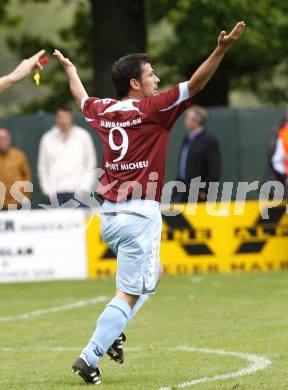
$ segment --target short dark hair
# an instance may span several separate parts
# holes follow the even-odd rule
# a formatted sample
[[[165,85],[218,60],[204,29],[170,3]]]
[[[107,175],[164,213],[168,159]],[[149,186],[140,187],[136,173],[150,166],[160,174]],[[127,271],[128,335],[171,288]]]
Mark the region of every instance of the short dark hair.
[[[63,111],[73,113],[73,111],[71,107],[68,103],[64,103],[56,107],[55,112],[56,115],[59,111]]]
[[[189,110],[193,111],[196,114],[199,125],[204,126],[205,126],[206,123],[208,118],[208,114],[207,110],[203,107],[197,105],[194,105],[190,106]]]
[[[112,80],[114,85],[116,97],[117,99],[121,99],[127,96],[131,88],[130,84],[130,80],[133,79],[140,80],[143,71],[142,66],[146,63],[151,63],[151,58],[148,54],[144,53],[140,53],[138,54],[132,54],[122,57],[115,62],[112,67]]]

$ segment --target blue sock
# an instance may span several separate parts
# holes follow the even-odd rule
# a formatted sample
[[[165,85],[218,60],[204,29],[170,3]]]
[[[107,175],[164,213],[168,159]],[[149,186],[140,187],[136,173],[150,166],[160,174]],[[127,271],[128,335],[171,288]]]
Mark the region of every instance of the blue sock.
[[[138,300],[132,309],[131,312],[129,319],[129,321],[134,317],[139,310],[148,299],[149,298],[149,294],[142,294],[139,298]]]
[[[97,321],[96,329],[93,335],[85,349],[82,351],[85,355],[86,359],[91,366],[96,367],[100,359],[106,352],[118,336],[122,333],[126,326],[130,317],[131,313],[131,307],[123,300],[115,296],[107,305],[105,309],[100,316]]]

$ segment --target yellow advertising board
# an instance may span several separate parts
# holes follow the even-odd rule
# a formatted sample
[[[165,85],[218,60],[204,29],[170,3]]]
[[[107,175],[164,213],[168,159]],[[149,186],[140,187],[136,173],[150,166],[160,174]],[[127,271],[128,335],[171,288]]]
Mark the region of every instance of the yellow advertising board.
[[[167,274],[191,274],[224,272],[288,270],[288,221],[287,204],[275,205],[270,202],[248,201],[244,203],[235,202],[218,204],[178,205],[173,206],[173,210],[178,215],[167,215],[167,210],[162,209],[163,221],[161,252],[161,261]],[[113,274],[116,270],[116,259],[113,253],[102,240],[100,234],[100,220],[98,216],[94,216],[87,225],[88,273],[90,277]],[[264,218],[269,215],[268,219]]]

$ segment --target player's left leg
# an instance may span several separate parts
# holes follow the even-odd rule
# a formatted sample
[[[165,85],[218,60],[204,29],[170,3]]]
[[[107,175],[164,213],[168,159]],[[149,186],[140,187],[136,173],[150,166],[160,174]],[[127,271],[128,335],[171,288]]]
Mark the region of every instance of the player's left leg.
[[[122,365],[124,361],[123,344],[126,340],[126,335],[122,332],[114,341],[112,345],[108,348],[107,353],[109,357],[117,363]],[[132,309],[130,314],[129,321],[130,322],[131,320],[149,298],[150,294],[142,294]]]
[[[128,322],[132,307],[137,303],[138,296],[128,294],[117,290],[115,297],[106,305],[106,307],[98,319],[96,329],[88,344],[84,349],[79,358],[77,358],[72,367],[74,372],[78,374],[83,378],[85,382],[90,383],[99,384],[101,374],[98,365],[99,360],[103,357],[109,347],[118,335],[123,332]]]
[[[163,267],[160,263],[159,256],[159,249],[161,234],[161,217],[155,221],[155,227],[157,228],[152,230],[157,234],[149,238],[153,238],[152,243],[154,240],[154,245],[150,246],[149,244],[143,252],[147,255],[145,257],[157,259],[154,262],[155,266],[153,267],[157,275],[158,272],[157,282],[156,284],[158,285],[163,275]],[[124,333],[121,333],[110,347],[107,352],[111,359],[120,364],[124,362],[123,346],[123,342],[127,341]],[[151,294],[145,293],[140,295],[138,300],[132,309],[130,314],[129,323],[131,320],[149,298]],[[151,272],[151,266],[150,269]],[[142,276],[145,277],[145,275]]]
[[[115,214],[108,222],[102,235],[105,241],[113,248],[117,247],[117,275],[116,279],[117,289],[116,295],[106,307],[104,311],[97,321],[97,327],[90,341],[80,357],[76,361],[73,366],[77,369],[80,358],[81,363],[85,362],[89,368],[93,367],[95,371],[92,372],[96,379],[95,381],[89,377],[89,382],[98,383],[99,379],[97,364],[114,340],[122,333],[130,318],[132,310],[140,295],[153,292],[155,290],[160,267],[159,258],[159,251],[161,231],[161,223],[158,216],[152,218],[130,215]]]
[[[125,293],[120,294],[117,290],[116,296],[109,302],[97,321],[97,326],[95,331],[87,346],[83,351],[87,359],[92,366],[96,366],[101,357],[103,357],[106,352],[113,342],[124,330],[129,320],[132,308],[136,304],[138,297]]]
[[[119,364],[123,364],[124,362],[123,344],[126,340],[126,335],[122,332],[114,341],[112,345],[108,348],[107,353],[108,356],[117,363]],[[149,294],[142,294],[132,309],[130,314],[129,321],[130,322],[131,320],[149,298]]]

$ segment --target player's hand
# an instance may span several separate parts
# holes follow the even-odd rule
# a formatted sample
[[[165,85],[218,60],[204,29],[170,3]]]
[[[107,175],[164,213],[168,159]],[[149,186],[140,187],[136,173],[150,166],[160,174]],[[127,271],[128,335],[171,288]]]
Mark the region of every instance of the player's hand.
[[[60,63],[64,68],[66,70],[67,70],[71,69],[76,70],[76,68],[72,62],[67,58],[65,58],[61,52],[59,50],[55,49],[53,55],[58,59]]]
[[[39,52],[29,58],[22,61],[12,73],[11,75],[13,78],[14,83],[23,79],[28,75],[30,74],[34,67],[38,67],[41,71],[43,68],[39,61],[45,52],[45,50],[40,50]]]
[[[218,38],[218,46],[223,47],[227,47],[231,45],[234,42],[238,40],[242,32],[244,31],[245,27],[246,26],[244,21],[241,21],[236,24],[232,31],[228,34],[224,31],[221,32]]]

